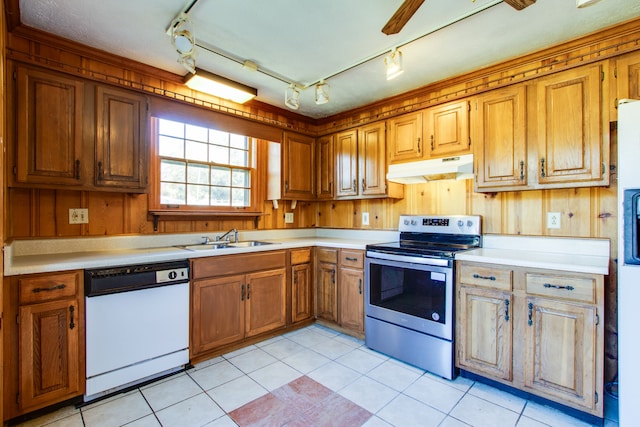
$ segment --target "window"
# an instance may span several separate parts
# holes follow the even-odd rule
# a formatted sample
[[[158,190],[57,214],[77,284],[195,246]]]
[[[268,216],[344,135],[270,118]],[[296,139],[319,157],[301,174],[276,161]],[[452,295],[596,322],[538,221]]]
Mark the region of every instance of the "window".
[[[254,139],[250,137],[186,123],[159,118],[155,120],[156,128],[158,170],[157,175],[157,194],[153,195],[161,207],[169,210],[224,211],[253,207],[252,185],[254,174]]]

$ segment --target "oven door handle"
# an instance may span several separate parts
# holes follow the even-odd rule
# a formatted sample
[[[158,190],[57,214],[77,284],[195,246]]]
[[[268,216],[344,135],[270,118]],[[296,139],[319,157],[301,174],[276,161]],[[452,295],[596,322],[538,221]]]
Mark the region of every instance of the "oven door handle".
[[[448,259],[432,258],[425,258],[421,257],[400,255],[387,253],[383,253],[374,251],[367,251],[365,255],[369,258],[373,258],[377,259],[411,263],[418,264],[438,266],[448,267],[451,266],[452,260]]]

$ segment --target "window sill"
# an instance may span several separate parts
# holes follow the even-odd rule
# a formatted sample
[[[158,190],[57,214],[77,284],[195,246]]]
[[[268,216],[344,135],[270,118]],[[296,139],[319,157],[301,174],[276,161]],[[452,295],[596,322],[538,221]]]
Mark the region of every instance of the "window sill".
[[[172,220],[183,220],[186,218],[192,219],[223,218],[241,218],[254,217],[255,226],[257,229],[259,218],[266,214],[262,212],[240,210],[234,211],[206,211],[190,210],[180,211],[172,209],[170,210],[162,210],[160,209],[147,212],[152,216],[153,222],[153,227],[154,231],[158,231],[158,222],[161,220],[171,221]]]

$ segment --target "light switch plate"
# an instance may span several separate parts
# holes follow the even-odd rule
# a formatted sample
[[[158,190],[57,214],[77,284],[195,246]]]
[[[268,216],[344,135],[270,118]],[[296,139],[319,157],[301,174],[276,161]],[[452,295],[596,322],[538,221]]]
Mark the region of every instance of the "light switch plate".
[[[294,221],[294,213],[292,212],[286,212],[285,215],[285,223],[293,223]]]
[[[550,229],[560,229],[561,227],[561,213],[557,212],[548,212],[547,215],[547,228]]]
[[[369,225],[369,213],[367,212],[362,212],[362,225]]]
[[[84,208],[79,208],[73,209],[69,209],[69,224],[85,224],[89,222],[88,213],[88,209]]]

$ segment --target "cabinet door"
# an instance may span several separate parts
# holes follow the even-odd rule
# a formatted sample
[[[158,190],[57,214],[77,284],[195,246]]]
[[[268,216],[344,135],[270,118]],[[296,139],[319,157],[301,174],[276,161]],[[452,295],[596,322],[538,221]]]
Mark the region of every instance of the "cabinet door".
[[[385,126],[383,122],[359,128],[358,143],[359,170],[360,184],[360,194],[364,196],[370,196],[385,195],[386,191],[386,155],[385,132]]]
[[[292,307],[291,314],[293,323],[309,319],[313,314],[312,304],[311,267],[309,263],[292,266]]]
[[[336,165],[337,182],[336,197],[347,196],[354,196],[358,195],[358,173],[357,169],[358,165],[358,155],[357,130],[350,130],[337,134],[335,143]]]
[[[65,299],[43,303],[24,305],[19,308],[19,406],[22,413],[58,402],[82,393],[82,384],[80,362],[80,331],[83,321],[79,311],[79,305],[77,299]]]
[[[282,150],[283,174],[282,176],[284,192],[282,196],[288,199],[305,200],[310,200],[314,199],[314,173],[315,169],[314,138],[302,135],[285,132]]]
[[[336,274],[337,268],[336,264],[320,262],[317,268],[317,281],[316,304],[316,316],[330,321],[337,322],[337,297]]]
[[[341,268],[340,273],[339,285],[340,293],[340,319],[339,321],[341,326],[358,332],[364,332],[364,274],[362,270],[355,269]]]
[[[617,77],[616,81],[617,87],[617,93],[616,100],[627,99],[640,99],[640,52],[634,52],[634,53],[627,55],[616,61]],[[617,120],[617,111],[614,110],[614,112],[610,118],[611,122]]]
[[[192,286],[192,302],[191,353],[192,357],[222,345],[239,341],[244,338],[245,322],[244,314],[246,293],[244,275],[193,281]]]
[[[317,161],[316,170],[316,198],[321,199],[332,199],[334,195],[334,168],[335,164],[333,143],[334,137],[333,135],[327,135],[317,139],[316,144],[316,157]]]
[[[596,364],[596,309],[591,306],[559,302],[547,299],[530,297],[526,299],[528,314],[528,320],[525,332],[525,387],[549,398],[557,398],[583,407],[590,410],[595,409],[596,399],[595,394],[597,390],[595,382],[597,369]]]
[[[15,182],[48,185],[80,186],[88,181],[87,174],[83,174],[83,132],[84,85],[82,81],[48,71],[44,72],[28,68],[18,67],[16,71],[16,106],[17,124],[16,131],[17,145],[15,172]]]
[[[512,321],[513,298],[512,293],[462,286],[459,291],[457,332],[458,362],[459,367],[478,373],[510,381],[512,380],[513,328]]]
[[[273,270],[248,274],[246,277],[246,315],[246,336],[249,337],[281,327],[284,327],[286,323],[286,273],[285,269]]]
[[[105,86],[96,86],[96,162],[95,185],[100,187],[115,188],[121,188],[143,192],[148,190],[147,141],[147,100],[145,96],[133,92]]]
[[[467,154],[471,152],[471,142],[469,136],[469,102],[466,100],[441,105],[427,109],[424,113],[424,134],[428,141],[428,145],[427,158],[431,158],[444,157],[452,155]]]
[[[401,163],[416,160],[422,160],[424,153],[424,142],[422,138],[423,133],[422,112],[418,112],[401,116],[387,120],[388,131],[389,159],[390,164]]]
[[[476,167],[476,178],[475,183],[477,191],[492,189],[512,189],[527,185],[527,165],[526,120],[526,93],[524,85],[519,85],[489,92],[477,98],[472,114],[474,148]]]
[[[602,101],[601,86],[602,74],[600,65],[593,65],[554,74],[549,77],[543,78],[536,82],[537,91],[538,155],[538,182],[543,185],[547,184],[570,183],[574,185],[608,185],[609,174],[605,172],[608,167],[609,146],[603,147],[602,124]]]

